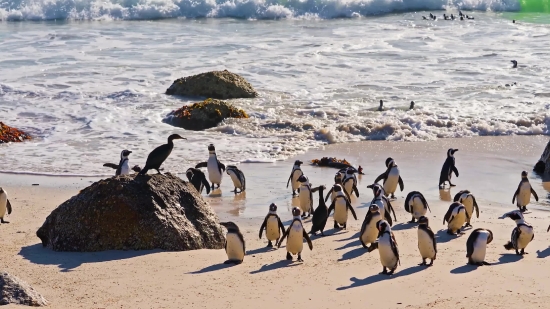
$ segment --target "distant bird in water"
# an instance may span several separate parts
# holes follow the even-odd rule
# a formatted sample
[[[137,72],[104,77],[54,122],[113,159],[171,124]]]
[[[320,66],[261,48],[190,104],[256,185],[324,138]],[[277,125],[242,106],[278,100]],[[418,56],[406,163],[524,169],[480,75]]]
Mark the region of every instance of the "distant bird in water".
[[[511,68],[517,68],[518,64],[519,63],[515,60],[511,60],[512,64],[513,62],[513,67]]]
[[[427,20],[428,18],[426,16],[422,16],[423,20]]]
[[[430,12],[430,17],[432,20],[436,20],[438,18],[436,16],[431,13]]]
[[[160,146],[156,148],[149,154],[144,167],[139,174],[144,175],[151,169],[155,169],[160,175],[160,167],[172,152],[174,146],[173,139],[187,139],[182,137],[178,134],[173,134],[168,137],[168,143]]]
[[[415,103],[414,101],[411,101],[409,109],[411,110],[414,109]]]
[[[464,17],[464,15],[461,11],[460,9],[459,11],[459,15],[460,17]]]
[[[446,14],[443,14],[444,20],[450,20],[450,16],[449,18]]]
[[[378,110],[379,111],[383,111],[384,110],[383,101],[384,100],[380,100],[380,104]]]
[[[450,14],[451,20],[455,20],[455,16],[452,14],[451,15]]]
[[[466,18],[470,20],[473,20],[474,18],[475,17],[471,16],[466,15]]]
[[[513,23],[516,23],[516,20],[513,20]]]
[[[462,16],[460,16],[460,20],[463,21],[464,19],[464,17]]]
[[[517,83],[515,82],[509,84],[505,84],[506,88],[507,87],[517,86]]]

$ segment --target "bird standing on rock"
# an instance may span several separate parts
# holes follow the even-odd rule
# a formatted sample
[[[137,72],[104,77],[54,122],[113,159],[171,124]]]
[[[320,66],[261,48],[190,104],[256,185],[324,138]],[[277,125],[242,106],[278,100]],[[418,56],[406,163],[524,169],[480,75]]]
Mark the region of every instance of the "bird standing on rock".
[[[161,166],[171,153],[173,149],[174,145],[173,140],[178,139],[187,139],[182,137],[178,134],[173,134],[168,137],[168,143],[160,146],[156,148],[149,154],[144,167],[138,175],[143,175],[147,174],[148,170],[152,169],[156,170],[158,174],[161,174],[159,170]]]

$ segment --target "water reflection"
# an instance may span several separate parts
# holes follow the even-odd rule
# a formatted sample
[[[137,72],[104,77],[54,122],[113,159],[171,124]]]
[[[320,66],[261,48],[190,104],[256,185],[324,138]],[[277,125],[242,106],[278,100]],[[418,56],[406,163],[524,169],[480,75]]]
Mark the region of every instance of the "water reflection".
[[[445,201],[451,202],[452,200],[451,196],[451,192],[450,188],[448,189],[439,189],[439,196],[440,200]]]

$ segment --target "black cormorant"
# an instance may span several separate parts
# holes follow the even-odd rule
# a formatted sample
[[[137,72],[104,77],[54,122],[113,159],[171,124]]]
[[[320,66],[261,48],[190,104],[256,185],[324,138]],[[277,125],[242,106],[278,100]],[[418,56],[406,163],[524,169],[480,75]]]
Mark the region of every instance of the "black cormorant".
[[[149,154],[144,167],[139,174],[141,175],[145,175],[149,169],[155,169],[160,174],[159,168],[168,157],[172,151],[174,146],[173,139],[187,139],[182,137],[178,134],[173,134],[168,137],[168,143],[160,146],[156,148]]]

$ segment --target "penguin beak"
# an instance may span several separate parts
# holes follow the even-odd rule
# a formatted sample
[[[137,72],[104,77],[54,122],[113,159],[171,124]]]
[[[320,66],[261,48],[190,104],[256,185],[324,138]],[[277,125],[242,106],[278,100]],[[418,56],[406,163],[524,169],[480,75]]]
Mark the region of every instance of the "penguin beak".
[[[372,189],[373,187],[373,185],[369,185],[366,187]]]

